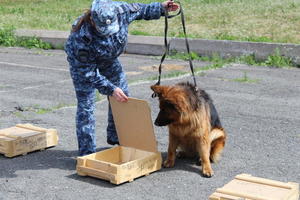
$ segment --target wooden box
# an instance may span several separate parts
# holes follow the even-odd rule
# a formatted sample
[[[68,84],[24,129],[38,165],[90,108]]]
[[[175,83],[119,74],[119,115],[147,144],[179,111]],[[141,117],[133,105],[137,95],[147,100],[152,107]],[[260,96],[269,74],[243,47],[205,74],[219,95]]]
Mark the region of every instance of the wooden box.
[[[0,153],[5,155],[7,157],[13,157],[19,155],[24,155],[30,152],[38,150],[43,150],[46,148],[51,147],[57,145],[58,141],[58,137],[56,129],[47,129],[31,125],[32,124],[17,124],[16,126],[0,130]]]
[[[236,176],[234,180],[231,181],[227,184],[221,188],[218,188],[215,193],[212,194],[209,198],[209,200],[299,200],[299,184],[291,182],[286,183],[267,179],[262,178],[254,177],[248,174],[241,174]]]
[[[77,174],[84,176],[90,176],[102,179],[107,180],[114,184],[120,184],[128,181],[132,182],[135,178],[150,174],[150,173],[161,169],[162,159],[161,154],[158,150],[153,127],[150,108],[146,101],[137,99],[129,98],[128,102],[124,103],[117,102],[114,98],[110,98],[110,102],[119,139],[120,145],[112,148],[91,154],[86,156],[77,157]]]

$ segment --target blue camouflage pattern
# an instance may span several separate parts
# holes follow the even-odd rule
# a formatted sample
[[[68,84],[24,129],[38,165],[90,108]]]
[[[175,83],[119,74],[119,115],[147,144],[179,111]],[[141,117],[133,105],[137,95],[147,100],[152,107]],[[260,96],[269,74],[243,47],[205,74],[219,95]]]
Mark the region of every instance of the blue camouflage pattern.
[[[135,3],[131,4],[124,2],[111,2],[116,8],[119,27],[118,32],[108,36],[103,36],[94,28],[88,23],[84,23],[78,31],[71,33],[65,44],[65,49],[70,67],[70,72],[75,90],[77,99],[76,128],[77,140],[78,138],[79,155],[81,156],[96,152],[95,127],[95,119],[94,115],[95,105],[95,90],[97,89],[101,94],[111,96],[116,87],[121,88],[126,95],[129,96],[128,86],[125,74],[119,61],[118,57],[124,50],[127,43],[128,30],[128,26],[132,21],[144,19],[145,20],[159,19],[164,13],[164,9],[161,3],[157,2],[146,4]],[[109,104],[107,134],[107,141],[118,142],[118,138],[110,106]],[[81,15],[73,25],[76,25]]]
[[[91,7],[91,15],[92,19],[95,24],[96,29],[99,33],[100,34],[105,36],[110,35],[119,31],[119,26],[117,14],[118,12],[118,7],[113,4],[112,4],[110,0],[94,0]]]

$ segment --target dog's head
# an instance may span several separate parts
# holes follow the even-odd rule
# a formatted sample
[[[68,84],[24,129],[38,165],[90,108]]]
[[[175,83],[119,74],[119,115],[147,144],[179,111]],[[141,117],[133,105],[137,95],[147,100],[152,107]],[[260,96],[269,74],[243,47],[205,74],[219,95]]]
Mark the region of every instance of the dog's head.
[[[150,88],[158,95],[159,99],[159,106],[160,110],[154,124],[157,126],[165,126],[174,123],[178,122],[180,120],[182,113],[185,113],[189,108],[188,98],[186,93],[183,88],[175,85],[176,86],[166,86],[154,85]]]

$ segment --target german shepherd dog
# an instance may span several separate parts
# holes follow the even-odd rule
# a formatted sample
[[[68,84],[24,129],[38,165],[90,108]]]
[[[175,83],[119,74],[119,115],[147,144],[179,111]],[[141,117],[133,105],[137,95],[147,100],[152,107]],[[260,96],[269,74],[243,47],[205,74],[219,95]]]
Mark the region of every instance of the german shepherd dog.
[[[182,82],[172,86],[166,86],[154,85],[150,87],[157,95],[158,93],[160,111],[155,121],[155,126],[168,126],[169,132],[169,142],[167,158],[162,165],[165,167],[173,167],[175,163],[176,153],[176,149],[180,148],[181,152],[177,155],[192,157],[199,156],[199,160],[201,163],[203,176],[208,177],[213,176],[213,171],[211,167],[210,161],[217,162],[225,145],[226,135],[225,131],[222,127],[218,114],[212,100],[204,90],[198,89],[189,82]]]

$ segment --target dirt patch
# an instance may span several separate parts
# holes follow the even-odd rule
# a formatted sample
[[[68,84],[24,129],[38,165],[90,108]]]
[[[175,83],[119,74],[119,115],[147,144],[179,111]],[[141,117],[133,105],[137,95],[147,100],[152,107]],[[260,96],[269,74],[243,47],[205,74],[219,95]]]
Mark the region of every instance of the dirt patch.
[[[162,70],[165,71],[180,70],[182,70],[186,67],[182,65],[170,64],[163,64],[162,66]],[[158,71],[159,65],[153,65],[149,66],[144,66],[138,68],[141,69],[145,71]]]
[[[134,71],[125,72],[127,73],[125,74],[130,76],[131,75],[138,75],[142,74],[142,72]]]

